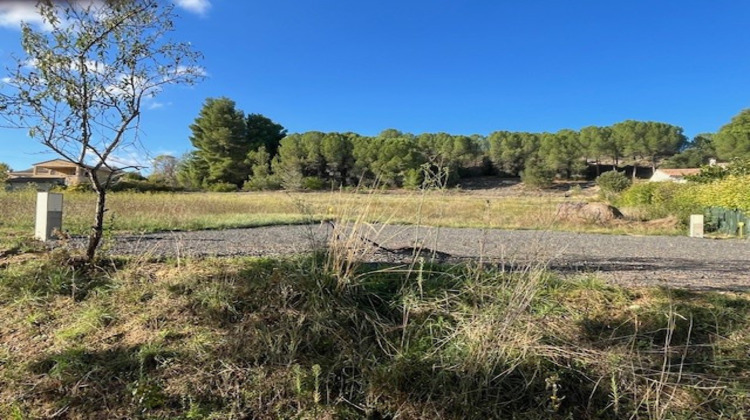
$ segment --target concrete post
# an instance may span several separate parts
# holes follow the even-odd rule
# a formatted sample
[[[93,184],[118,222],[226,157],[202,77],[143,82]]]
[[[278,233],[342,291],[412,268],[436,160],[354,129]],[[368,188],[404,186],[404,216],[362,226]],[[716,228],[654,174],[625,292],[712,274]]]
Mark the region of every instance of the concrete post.
[[[36,215],[36,219],[35,238],[45,242],[52,238],[54,229],[62,230],[62,219],[63,195],[58,193],[37,192]]]
[[[690,237],[703,238],[704,234],[704,215],[690,215]]]

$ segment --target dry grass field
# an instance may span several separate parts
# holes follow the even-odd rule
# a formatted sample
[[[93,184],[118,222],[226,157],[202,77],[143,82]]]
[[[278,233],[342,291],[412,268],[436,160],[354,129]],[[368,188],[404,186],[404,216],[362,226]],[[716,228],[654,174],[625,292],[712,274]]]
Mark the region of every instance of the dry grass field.
[[[658,224],[641,222],[638,218],[619,220],[608,223],[572,223],[559,220],[556,214],[558,204],[567,201],[584,201],[597,199],[592,193],[584,191],[572,194],[559,191],[541,193],[513,187],[502,189],[454,190],[419,192],[398,191],[322,192],[184,193],[141,193],[121,192],[109,193],[105,227],[108,231],[140,233],[157,231],[215,229],[309,222],[332,218],[361,218],[364,213],[367,222],[380,222],[394,224],[418,224],[428,226],[566,230],[605,233],[630,234],[677,234],[681,230],[674,223]],[[0,230],[7,233],[30,232],[33,228],[35,193],[31,191],[16,192],[0,192],[0,206],[3,210],[0,220]],[[92,193],[66,192],[64,196],[64,229],[73,234],[83,234],[91,224],[95,199]]]

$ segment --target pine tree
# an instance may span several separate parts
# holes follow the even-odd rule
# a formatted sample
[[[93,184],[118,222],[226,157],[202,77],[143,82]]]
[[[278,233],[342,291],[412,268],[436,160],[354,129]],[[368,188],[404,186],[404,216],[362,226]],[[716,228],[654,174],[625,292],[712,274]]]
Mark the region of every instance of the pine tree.
[[[197,149],[194,156],[196,160],[201,161],[207,170],[202,186],[218,183],[230,183],[240,187],[250,173],[247,157],[251,147],[247,140],[245,119],[242,111],[236,109],[235,102],[225,97],[220,98],[208,98],[195,121],[190,127],[192,133],[190,140],[193,146]]]

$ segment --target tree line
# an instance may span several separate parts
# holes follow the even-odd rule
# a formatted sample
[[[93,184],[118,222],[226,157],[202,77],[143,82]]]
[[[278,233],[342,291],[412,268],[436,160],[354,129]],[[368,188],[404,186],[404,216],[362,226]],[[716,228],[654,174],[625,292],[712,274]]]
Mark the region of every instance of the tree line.
[[[716,157],[728,159],[738,154],[750,155],[750,110],[742,112],[716,134],[702,134],[689,141],[681,127],[661,122],[627,120],[608,126],[591,126],[578,130],[565,129],[552,133],[496,131],[486,136],[439,133],[409,134],[390,128],[373,137],[350,132],[312,132],[287,134],[283,126],[260,114],[245,115],[230,98],[208,98],[192,126],[190,140],[195,149],[180,160],[169,161],[169,175],[163,169],[165,157],[157,159],[153,177],[190,189],[234,190],[238,188],[253,189],[312,189],[335,186],[372,185],[416,188],[428,183],[451,185],[463,177],[485,174],[516,176],[543,171],[557,178],[574,179],[599,174],[601,165],[617,167],[624,164],[633,165],[632,177],[638,165],[655,167],[660,164],[671,167],[699,166]]]

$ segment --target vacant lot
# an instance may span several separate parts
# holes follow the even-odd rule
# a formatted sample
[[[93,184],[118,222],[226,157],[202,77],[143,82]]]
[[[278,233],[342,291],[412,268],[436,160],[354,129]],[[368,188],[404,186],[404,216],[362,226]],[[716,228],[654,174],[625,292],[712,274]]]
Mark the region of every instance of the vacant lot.
[[[51,250],[31,240],[34,193],[0,194],[4,238],[0,246],[0,418],[229,418],[400,418],[411,419],[560,418],[745,418],[750,406],[750,367],[748,363],[750,301],[736,276],[743,276],[748,241],[697,240],[681,237],[602,235],[582,232],[654,233],[653,224],[623,220],[610,224],[564,224],[554,217],[558,202],[581,199],[561,192],[529,193],[510,188],[423,193],[371,192],[192,194],[112,194],[102,257],[92,267],[80,266],[64,246]],[[75,236],[58,244],[74,245],[89,223],[93,195],[69,192],[66,196],[66,226]],[[666,272],[686,275],[686,282],[650,281]],[[323,252],[304,256],[288,256],[317,244],[327,244]],[[694,286],[698,282],[723,293],[677,289],[669,286]],[[602,281],[617,273],[631,275],[619,285]],[[300,225],[234,229],[228,228],[290,223]]]
[[[586,189],[571,194],[566,186],[546,192],[524,190],[517,185],[493,184],[494,188],[484,185],[477,189],[421,192],[395,191],[343,191],[300,193],[274,192],[250,193],[111,193],[108,197],[108,207],[106,229],[111,232],[128,232],[135,233],[180,230],[216,229],[298,223],[327,219],[357,220],[371,222],[451,227],[558,230],[631,234],[675,234],[680,231],[674,222],[663,224],[645,223],[639,220],[620,220],[607,224],[562,222],[556,216],[557,205],[562,202],[595,199],[594,194]],[[0,228],[7,232],[30,232],[33,228],[35,191],[0,193],[0,207],[4,209],[0,224]],[[67,192],[64,199],[64,229],[73,234],[84,234],[93,221],[94,194]]]

